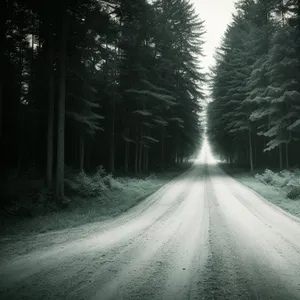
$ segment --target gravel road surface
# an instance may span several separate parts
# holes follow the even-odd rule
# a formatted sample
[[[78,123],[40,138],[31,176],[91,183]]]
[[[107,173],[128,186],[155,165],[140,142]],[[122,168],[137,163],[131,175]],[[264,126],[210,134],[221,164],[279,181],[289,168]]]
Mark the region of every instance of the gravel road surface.
[[[72,229],[48,233],[12,241],[1,240],[0,259],[0,299],[60,299],[123,300],[147,299],[151,300],[222,299],[266,299],[287,300],[300,299],[300,222],[272,206],[258,195],[227,175],[216,164],[210,164],[209,154],[206,149],[201,155],[200,159],[186,172],[169,183],[130,211],[115,219],[105,222],[91,224]]]

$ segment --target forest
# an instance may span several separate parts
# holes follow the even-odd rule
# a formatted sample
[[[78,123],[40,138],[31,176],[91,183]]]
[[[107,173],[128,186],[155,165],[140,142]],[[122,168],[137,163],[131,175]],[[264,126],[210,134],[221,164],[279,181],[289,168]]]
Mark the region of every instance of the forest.
[[[216,64],[211,70],[211,93],[213,101],[208,105],[208,131],[214,152],[220,159],[228,163],[252,170],[267,168],[281,170],[299,166],[300,139],[300,0],[242,0],[237,3],[236,10],[232,23],[228,27],[221,44],[216,54]]]
[[[1,6],[2,15],[0,85],[0,178],[2,188],[15,181],[40,180],[52,196],[52,200],[59,205],[65,201],[65,185],[69,172],[89,173],[104,169],[111,174],[128,174],[135,177],[152,172],[163,171],[170,166],[181,163],[193,156],[200,145],[204,128],[198,116],[202,111],[203,87],[205,75],[200,66],[205,29],[191,2],[187,0],[104,0],[62,0],[58,1],[2,0]],[[1,202],[9,202],[10,198],[6,195]]]

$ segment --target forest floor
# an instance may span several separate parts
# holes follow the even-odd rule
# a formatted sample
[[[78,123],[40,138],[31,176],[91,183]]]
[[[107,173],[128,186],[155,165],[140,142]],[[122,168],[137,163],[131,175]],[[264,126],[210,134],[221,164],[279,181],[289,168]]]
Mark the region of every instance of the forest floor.
[[[66,190],[69,200],[69,208],[62,211],[51,212],[51,207],[44,205],[50,201],[47,197],[47,191],[40,190],[38,194],[18,202],[15,209],[21,211],[28,210],[32,213],[32,217],[23,218],[12,216],[2,218],[0,229],[0,236],[5,239],[16,239],[34,234],[42,233],[76,227],[90,223],[103,221],[114,218],[140,203],[144,199],[188,169],[192,165],[187,163],[170,168],[162,173],[154,173],[140,178],[119,176],[113,177],[109,174],[102,172],[91,175],[81,174],[77,174],[69,177],[66,181]]]
[[[285,211],[297,217],[300,217],[300,173],[299,169],[290,170],[286,170],[279,172],[268,170],[258,170],[251,172],[241,168],[233,168],[226,164],[219,164],[225,172],[246,186],[260,195],[273,204]]]

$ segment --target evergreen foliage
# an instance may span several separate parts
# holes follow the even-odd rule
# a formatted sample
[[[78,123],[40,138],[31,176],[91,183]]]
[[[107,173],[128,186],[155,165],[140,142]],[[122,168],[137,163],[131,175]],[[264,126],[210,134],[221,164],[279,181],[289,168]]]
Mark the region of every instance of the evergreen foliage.
[[[208,131],[215,153],[229,162],[251,167],[252,171],[254,167],[269,167],[282,169],[299,163],[298,154],[299,150],[300,88],[300,53],[299,49],[300,41],[300,1],[257,0],[259,1],[242,0],[237,3],[237,10],[232,23],[228,28],[218,53],[217,62],[213,70],[211,81],[211,88],[213,101],[208,107]]]
[[[3,50],[1,54],[0,109],[1,177],[3,181],[7,180],[12,170],[16,170],[15,177],[23,178],[34,165],[34,178],[44,178],[48,188],[53,191],[54,199],[60,204],[64,198],[65,166],[88,172],[102,165],[112,173],[116,171],[138,174],[177,163],[193,155],[198,148],[201,141],[202,127],[199,120],[202,104],[204,75],[199,67],[203,41],[203,24],[189,0],[157,0],[150,3],[146,0],[91,0],[71,1],[67,0],[39,2],[28,0],[5,0],[1,3],[4,15],[1,38]]]

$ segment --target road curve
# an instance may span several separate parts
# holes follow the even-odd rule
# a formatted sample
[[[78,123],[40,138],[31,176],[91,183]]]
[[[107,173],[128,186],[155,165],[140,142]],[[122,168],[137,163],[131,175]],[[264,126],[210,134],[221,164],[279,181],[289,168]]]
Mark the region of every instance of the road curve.
[[[116,219],[68,230],[40,235],[20,241],[6,242],[2,245],[0,252],[0,299],[89,299],[94,300],[127,299],[181,300],[190,299],[264,299],[289,300],[300,299],[300,223],[274,208],[256,194],[227,175],[216,165],[202,163],[197,164],[130,211]]]

